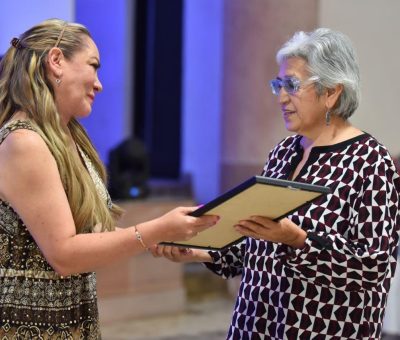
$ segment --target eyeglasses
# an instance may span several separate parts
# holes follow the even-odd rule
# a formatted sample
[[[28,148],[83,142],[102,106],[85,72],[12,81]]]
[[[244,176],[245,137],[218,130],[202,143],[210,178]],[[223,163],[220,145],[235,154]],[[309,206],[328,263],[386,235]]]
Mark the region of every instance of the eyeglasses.
[[[301,87],[311,83],[319,80],[319,78],[320,77],[314,76],[302,81],[297,78],[298,77],[293,76],[290,76],[286,77],[282,78],[284,79],[277,78],[270,81],[270,85],[272,90],[272,93],[277,96],[279,95],[281,89],[284,88],[286,92],[290,95],[293,95],[299,91]]]

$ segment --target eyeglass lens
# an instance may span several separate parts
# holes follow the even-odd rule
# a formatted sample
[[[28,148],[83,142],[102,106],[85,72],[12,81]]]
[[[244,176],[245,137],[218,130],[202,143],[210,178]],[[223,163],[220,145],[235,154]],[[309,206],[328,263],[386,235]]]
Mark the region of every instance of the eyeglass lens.
[[[279,93],[282,87],[284,88],[287,93],[292,94],[293,94],[299,90],[300,81],[296,78],[292,77],[286,77],[283,79],[278,79],[280,78],[273,79],[270,83],[272,91],[274,95],[279,95]]]

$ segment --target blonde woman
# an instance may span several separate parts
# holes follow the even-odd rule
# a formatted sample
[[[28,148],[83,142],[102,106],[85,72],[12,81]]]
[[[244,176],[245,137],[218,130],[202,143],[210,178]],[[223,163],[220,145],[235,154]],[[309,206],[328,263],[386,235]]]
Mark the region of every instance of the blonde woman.
[[[165,240],[185,240],[216,223],[217,216],[205,216],[199,219],[187,215],[194,207],[179,207],[156,219],[123,229],[115,229],[115,221],[122,211],[112,203],[104,184],[106,176],[103,166],[86,133],[76,119],[89,116],[96,94],[103,89],[97,74],[100,63],[99,52],[87,29],[81,25],[55,19],[42,22],[11,41],[11,45],[0,64],[0,303],[0,338],[87,339],[100,338],[96,297],[96,285],[94,269],[143,252],[146,248]]]

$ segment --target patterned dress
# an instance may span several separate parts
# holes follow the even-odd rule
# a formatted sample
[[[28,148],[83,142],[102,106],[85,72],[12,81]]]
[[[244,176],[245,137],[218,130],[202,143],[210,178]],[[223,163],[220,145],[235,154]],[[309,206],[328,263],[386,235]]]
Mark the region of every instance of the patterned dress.
[[[58,275],[47,262],[42,253],[19,216],[7,202],[0,200],[0,339],[94,339],[100,339],[96,291],[96,278],[95,273],[87,273],[65,277]],[[17,129],[34,129],[28,122],[18,121],[5,125],[0,131],[0,144],[7,137],[9,133]],[[90,173],[94,170],[90,162],[84,161]]]
[[[382,323],[389,287],[395,271],[400,222],[399,207],[400,178],[386,149],[367,133],[343,142],[329,146],[314,147],[306,163],[295,180],[301,182],[331,187],[332,192],[295,211],[289,218],[309,233],[304,249],[294,249],[286,245],[248,238],[241,243],[221,252],[210,252],[214,262],[205,266],[226,278],[241,275],[241,282],[228,335],[228,339],[377,339],[381,337]],[[300,144],[301,136],[297,135],[285,139],[273,149],[264,168],[263,176],[288,179],[302,158],[303,150]]]

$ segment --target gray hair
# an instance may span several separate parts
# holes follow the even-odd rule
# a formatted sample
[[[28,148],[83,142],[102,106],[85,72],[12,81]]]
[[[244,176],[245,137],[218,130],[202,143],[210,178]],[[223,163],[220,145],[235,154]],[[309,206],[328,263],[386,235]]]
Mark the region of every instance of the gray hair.
[[[342,33],[326,28],[319,28],[312,32],[306,33],[302,31],[295,33],[292,38],[283,45],[281,49],[277,52],[276,59],[279,65],[285,60],[292,57],[299,57],[303,59],[307,62],[307,67],[310,75],[318,77],[316,85],[317,94],[320,95],[327,89],[332,88],[339,84],[343,84],[343,90],[333,111],[331,112],[344,119],[348,119],[358,107],[361,95],[360,90],[360,82],[359,69],[356,54],[349,38]]]

